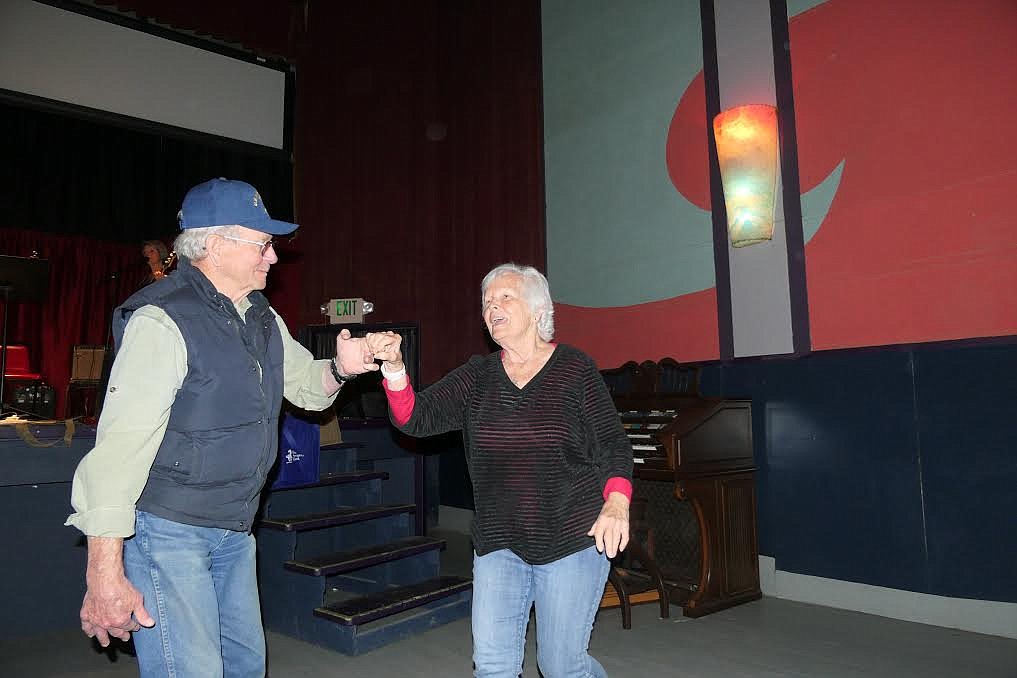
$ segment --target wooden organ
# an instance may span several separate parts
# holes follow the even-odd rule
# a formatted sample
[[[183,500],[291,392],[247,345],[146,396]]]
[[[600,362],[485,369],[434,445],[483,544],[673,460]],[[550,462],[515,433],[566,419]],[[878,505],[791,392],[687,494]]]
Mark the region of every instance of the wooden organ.
[[[641,540],[662,574],[670,603],[682,605],[685,616],[697,617],[760,597],[755,491],[751,427],[751,404],[749,400],[702,398],[698,389],[698,367],[682,365],[668,358],[658,364],[648,361],[641,364],[630,362],[616,369],[602,371],[632,445],[634,458],[633,503],[639,503],[641,518],[632,520],[633,535]],[[654,600],[651,592],[638,602]]]

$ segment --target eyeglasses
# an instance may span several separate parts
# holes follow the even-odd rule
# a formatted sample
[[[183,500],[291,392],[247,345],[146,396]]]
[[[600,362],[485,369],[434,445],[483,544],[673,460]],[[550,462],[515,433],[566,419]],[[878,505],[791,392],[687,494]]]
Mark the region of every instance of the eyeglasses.
[[[256,245],[260,248],[260,255],[264,256],[266,252],[270,247],[274,247],[274,237],[266,241],[255,241],[231,236],[216,234],[219,237],[229,240]]]

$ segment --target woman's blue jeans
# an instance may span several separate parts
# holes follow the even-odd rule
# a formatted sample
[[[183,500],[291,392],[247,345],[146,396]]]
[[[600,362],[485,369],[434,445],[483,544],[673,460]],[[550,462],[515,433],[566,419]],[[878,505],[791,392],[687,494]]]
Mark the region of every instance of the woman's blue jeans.
[[[138,510],[135,536],[124,543],[125,572],[133,585],[143,594],[145,607],[156,621],[155,627],[142,629],[133,634],[141,676],[145,678],[249,678],[265,676],[265,644],[256,574],[255,540],[249,533],[185,525]]]
[[[530,565],[509,550],[500,550],[481,556],[474,555],[474,573],[472,615],[474,650],[474,674],[476,678],[516,678],[522,671],[525,637],[531,604],[536,607],[537,661],[544,678],[607,678],[604,669],[588,652],[589,641],[595,616],[604,590],[609,568],[607,557],[592,547],[545,565]]]

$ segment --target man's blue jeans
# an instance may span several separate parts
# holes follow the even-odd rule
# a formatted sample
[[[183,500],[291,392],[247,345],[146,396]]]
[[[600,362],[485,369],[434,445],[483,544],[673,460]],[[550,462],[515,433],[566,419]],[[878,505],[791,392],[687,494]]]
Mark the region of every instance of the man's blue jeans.
[[[474,555],[474,573],[472,615],[474,650],[474,675],[478,678],[517,678],[522,670],[525,637],[531,604],[536,606],[537,665],[545,678],[607,678],[604,669],[587,651],[595,616],[604,590],[610,564],[605,555],[591,547],[546,565],[530,565],[508,550],[501,550],[482,556]]]
[[[124,542],[125,572],[133,585],[143,594],[145,607],[156,621],[154,628],[144,628],[133,634],[141,676],[145,678],[249,678],[265,676],[265,644],[256,574],[255,540],[249,533],[185,525],[138,510],[135,536]]]

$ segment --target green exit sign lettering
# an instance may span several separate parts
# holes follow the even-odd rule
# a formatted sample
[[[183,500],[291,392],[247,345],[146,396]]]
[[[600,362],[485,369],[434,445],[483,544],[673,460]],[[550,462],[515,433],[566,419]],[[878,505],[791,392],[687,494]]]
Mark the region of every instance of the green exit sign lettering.
[[[330,323],[335,324],[347,324],[362,323],[364,315],[364,300],[361,298],[348,298],[344,299],[331,299],[326,308]]]

